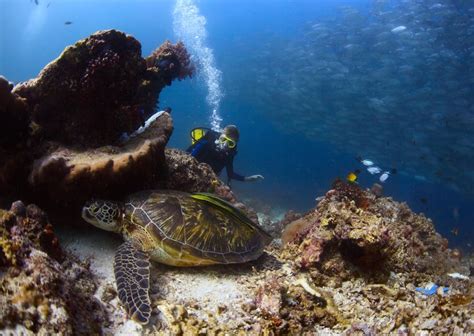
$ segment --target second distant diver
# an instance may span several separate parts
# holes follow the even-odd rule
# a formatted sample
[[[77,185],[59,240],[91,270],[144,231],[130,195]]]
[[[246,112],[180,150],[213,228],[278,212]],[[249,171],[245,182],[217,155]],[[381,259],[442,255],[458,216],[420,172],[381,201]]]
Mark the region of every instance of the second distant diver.
[[[192,129],[191,136],[193,140],[193,144],[186,150],[200,162],[208,163],[218,176],[223,168],[226,167],[227,177],[227,183],[229,184],[231,180],[244,181],[250,182],[262,180],[265,178],[261,175],[242,176],[234,171],[233,164],[234,159],[237,153],[237,144],[239,140],[239,129],[234,125],[228,125],[220,132],[208,129],[200,128]]]

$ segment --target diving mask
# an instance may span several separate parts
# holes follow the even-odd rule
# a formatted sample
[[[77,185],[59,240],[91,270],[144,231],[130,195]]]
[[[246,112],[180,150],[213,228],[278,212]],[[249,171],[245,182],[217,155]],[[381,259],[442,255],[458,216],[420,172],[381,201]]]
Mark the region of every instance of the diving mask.
[[[221,134],[219,138],[219,143],[226,146],[227,148],[231,149],[235,148],[237,144],[236,141],[228,137],[224,134]]]

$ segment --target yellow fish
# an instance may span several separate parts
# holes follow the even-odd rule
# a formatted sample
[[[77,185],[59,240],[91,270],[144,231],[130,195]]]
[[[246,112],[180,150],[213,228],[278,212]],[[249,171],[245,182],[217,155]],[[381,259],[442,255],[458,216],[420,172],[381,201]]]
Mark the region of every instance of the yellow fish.
[[[360,172],[359,170],[355,170],[355,171],[349,173],[346,178],[348,182],[355,183],[356,183],[357,179],[358,179],[358,175]]]

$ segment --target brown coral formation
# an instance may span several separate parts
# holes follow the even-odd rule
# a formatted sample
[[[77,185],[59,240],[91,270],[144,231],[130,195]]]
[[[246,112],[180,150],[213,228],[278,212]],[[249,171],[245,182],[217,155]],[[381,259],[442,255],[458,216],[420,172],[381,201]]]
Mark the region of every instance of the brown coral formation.
[[[35,162],[29,177],[29,181],[38,197],[53,199],[61,195],[70,197],[56,199],[55,204],[78,207],[82,205],[85,200],[95,197],[111,198],[115,199],[137,190],[150,188],[159,180],[160,174],[164,175],[166,170],[164,155],[164,148],[171,134],[172,128],[172,120],[168,113],[164,113],[148,128],[142,133],[130,140],[124,146],[107,146],[94,149],[68,149],[60,147]]]
[[[167,169],[166,176],[158,187],[167,189],[180,190],[190,192],[216,192],[223,184],[219,179],[210,166],[204,163],[199,163],[196,159],[185,152],[177,149],[168,149],[165,150],[166,165]],[[228,200],[231,198],[235,199],[231,191],[229,195],[221,194],[220,196]]]
[[[287,247],[287,251],[298,251],[297,265],[306,269],[314,268],[327,275],[345,274],[351,276],[348,271],[365,276],[372,274],[379,275],[394,272],[410,272],[415,277],[429,277],[449,271],[457,263],[450,256],[446,241],[435,230],[430,220],[421,215],[416,215],[404,204],[399,204],[388,198],[379,198],[353,184],[337,181],[334,186],[319,203],[316,209],[301,219],[289,225],[284,233],[285,241],[290,243]],[[302,231],[292,230],[295,225],[307,229]]]
[[[119,139],[125,134],[132,134],[150,116],[155,112],[160,91],[173,80],[191,76],[194,70],[190,62],[190,58],[182,42],[174,45],[167,41],[145,60],[141,55],[141,44],[131,36],[114,30],[98,32],[65,49],[62,54],[43,69],[38,77],[14,87],[4,79],[0,79],[0,127],[9,129],[2,130],[0,140],[0,153],[2,157],[0,164],[0,186],[2,201],[20,198],[32,200],[53,211],[59,206],[55,203],[77,210],[77,206],[92,196],[120,198],[130,192],[145,188],[151,188],[166,172],[164,148],[172,132],[172,122],[170,116],[166,114],[160,117],[144,132],[124,142]]]
[[[67,145],[97,147],[116,143],[124,132],[131,133],[144,123],[146,119],[155,112],[158,95],[162,88],[180,75],[174,73],[166,78],[155,71],[153,66],[147,68],[147,62],[141,56],[141,44],[131,36],[114,30],[98,32],[65,49],[59,57],[44,68],[36,79],[17,85],[13,92],[27,101],[31,114],[31,120],[37,125],[38,130],[45,139],[55,141]],[[174,58],[177,67],[186,69],[190,66],[185,47],[181,44],[176,49],[182,52],[187,63],[180,65],[178,57]],[[158,54],[154,53],[152,57],[162,57],[159,49]],[[164,42],[168,46],[170,42]],[[193,72],[189,69],[188,74]]]
[[[0,143],[9,146],[24,143],[29,131],[29,120],[27,106],[24,99],[21,98],[12,93],[13,88],[13,84],[7,81],[4,77],[0,76]]]
[[[10,211],[0,211],[0,333],[14,330],[38,334],[99,334],[105,318],[100,305],[93,296],[95,289],[95,284],[88,270],[74,261],[63,252],[44,212],[34,205],[25,206],[22,202],[17,201],[12,206]]]

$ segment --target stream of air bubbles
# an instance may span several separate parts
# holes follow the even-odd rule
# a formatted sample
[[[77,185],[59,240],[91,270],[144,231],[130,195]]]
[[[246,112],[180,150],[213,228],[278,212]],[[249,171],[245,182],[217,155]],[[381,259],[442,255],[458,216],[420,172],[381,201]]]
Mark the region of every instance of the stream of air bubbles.
[[[219,109],[223,95],[221,87],[221,71],[216,68],[213,50],[206,45],[207,32],[205,27],[206,23],[206,18],[199,13],[199,9],[195,4],[193,0],[176,0],[176,3],[173,14],[173,26],[175,35],[185,43],[186,47],[192,56],[192,59],[197,66],[200,75],[204,81],[208,91],[206,99],[211,111],[210,116],[210,123],[213,130],[221,130],[221,118]]]

